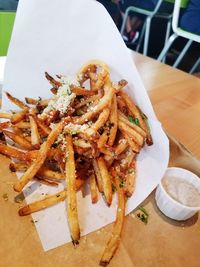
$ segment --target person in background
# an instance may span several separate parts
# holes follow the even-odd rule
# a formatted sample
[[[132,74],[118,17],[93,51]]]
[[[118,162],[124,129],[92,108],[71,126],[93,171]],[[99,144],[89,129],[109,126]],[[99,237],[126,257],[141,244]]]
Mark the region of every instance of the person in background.
[[[200,0],[190,0],[187,7],[183,12],[181,17],[180,24],[181,28],[192,33],[194,33],[200,35]]]
[[[0,0],[0,10],[16,11],[18,3],[18,0]]]
[[[146,17],[145,15],[137,13],[132,12],[129,17],[127,21],[126,30],[124,37],[125,41],[130,42],[132,42],[139,37],[139,33],[138,32],[141,28]],[[119,2],[119,6],[123,16],[125,12],[128,7],[132,6],[151,11],[154,10],[159,0],[120,0]],[[173,4],[168,2],[163,1],[159,10],[161,12],[168,13],[172,13],[173,9]]]
[[[119,0],[96,0],[99,2],[105,7],[115,23],[118,29],[120,30],[121,25],[122,21],[122,17],[118,4]]]

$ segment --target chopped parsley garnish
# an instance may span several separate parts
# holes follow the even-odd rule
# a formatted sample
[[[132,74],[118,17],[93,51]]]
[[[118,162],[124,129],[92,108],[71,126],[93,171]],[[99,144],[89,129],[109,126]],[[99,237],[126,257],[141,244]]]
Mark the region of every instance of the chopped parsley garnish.
[[[73,136],[77,134],[77,131],[76,130],[72,130],[71,133],[72,137]]]
[[[46,141],[47,139],[47,137],[41,137],[41,139],[42,143]]]
[[[141,125],[139,123],[139,119],[137,118],[132,117],[134,116],[128,116],[128,118],[129,122],[130,122],[137,125],[137,126]]]
[[[52,145],[53,148],[56,148],[58,146],[58,142],[56,140]]]
[[[8,194],[6,193],[5,192],[2,196],[5,201],[8,201]]]
[[[134,172],[134,170],[133,169],[129,169],[128,172],[128,174],[130,174]]]
[[[120,181],[119,185],[121,188],[124,187],[126,181],[123,177],[119,177]]]
[[[33,223],[37,223],[39,221],[31,219],[31,221],[29,222]]]
[[[113,193],[117,190],[115,185],[113,183],[112,185],[112,191]]]
[[[148,223],[149,214],[144,207],[140,206],[139,209],[141,212],[137,214],[137,216],[140,220],[146,224]]]
[[[80,116],[85,114],[85,112],[81,110],[79,110],[76,112],[77,116]]]
[[[109,122],[108,127],[110,130],[114,125],[114,123]]]

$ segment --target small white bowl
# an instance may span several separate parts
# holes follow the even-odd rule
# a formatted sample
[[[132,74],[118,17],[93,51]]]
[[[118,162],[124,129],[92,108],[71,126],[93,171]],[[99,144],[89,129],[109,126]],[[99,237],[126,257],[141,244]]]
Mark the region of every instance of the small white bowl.
[[[158,207],[161,211],[163,213],[168,217],[175,220],[182,221],[180,220],[185,220],[191,217],[197,212],[200,210],[200,206],[194,207],[187,206],[183,204],[182,204],[170,196],[169,194],[163,186],[162,181],[161,179],[161,181],[156,190],[155,198]],[[181,178],[181,179],[186,181],[195,186],[199,193],[200,193],[200,178],[193,173],[185,169],[175,167],[171,167],[167,169],[163,178],[166,176],[169,177],[176,177]]]

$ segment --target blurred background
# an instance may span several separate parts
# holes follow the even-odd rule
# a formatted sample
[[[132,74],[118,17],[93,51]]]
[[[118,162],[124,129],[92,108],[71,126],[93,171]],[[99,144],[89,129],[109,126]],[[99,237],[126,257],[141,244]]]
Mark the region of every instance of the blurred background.
[[[100,3],[103,4],[113,19],[119,30],[127,46],[131,49],[148,56],[185,71],[197,74],[200,70],[200,21],[200,0],[119,0],[99,0]],[[169,45],[172,46],[166,51],[161,51]],[[161,52],[165,52],[165,56],[161,55]]]
[[[114,21],[127,47],[140,53],[158,60],[192,74],[199,76],[200,68],[200,0],[97,0],[102,4],[103,4]],[[18,0],[0,0],[0,79],[2,79],[2,71],[1,63],[4,64],[6,57],[16,13],[17,12]]]

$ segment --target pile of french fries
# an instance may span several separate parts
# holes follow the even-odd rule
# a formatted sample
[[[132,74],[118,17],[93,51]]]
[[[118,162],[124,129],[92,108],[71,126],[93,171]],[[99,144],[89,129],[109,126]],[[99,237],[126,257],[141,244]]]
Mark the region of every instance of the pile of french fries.
[[[124,90],[127,84],[126,80],[120,80],[117,84],[111,81],[109,67],[102,61],[91,61],[82,67],[78,73],[75,82],[58,75],[54,78],[45,72],[46,79],[50,82],[52,96],[48,99],[35,99],[26,97],[24,102],[6,92],[8,99],[19,108],[14,112],[0,112],[0,118],[5,119],[0,124],[0,130],[9,142],[0,141],[0,153],[11,158],[10,171],[23,172],[21,177],[14,185],[15,192],[21,192],[26,185],[34,179],[49,186],[57,186],[60,181],[65,180],[66,188],[60,192],[25,206],[19,209],[19,215],[24,216],[56,204],[62,201],[66,201],[68,222],[73,244],[79,244],[80,232],[77,208],[76,192],[83,187],[85,183],[89,183],[92,203],[96,203],[101,195],[104,199],[106,204],[110,207],[115,191],[118,196],[118,204],[117,213],[111,236],[106,246],[100,261],[100,265],[105,266],[109,263],[119,245],[125,213],[126,198],[133,195],[135,185],[136,167],[136,157],[145,144],[152,145],[153,143],[146,117],[130,98]]]

